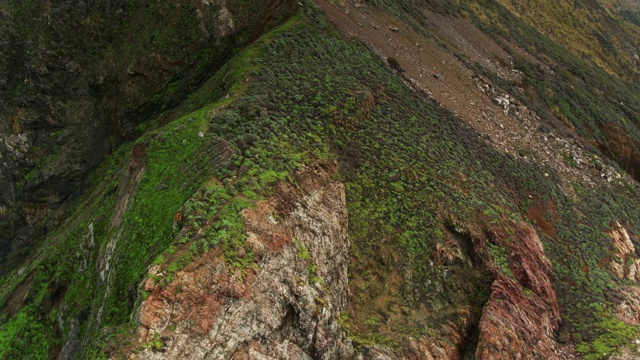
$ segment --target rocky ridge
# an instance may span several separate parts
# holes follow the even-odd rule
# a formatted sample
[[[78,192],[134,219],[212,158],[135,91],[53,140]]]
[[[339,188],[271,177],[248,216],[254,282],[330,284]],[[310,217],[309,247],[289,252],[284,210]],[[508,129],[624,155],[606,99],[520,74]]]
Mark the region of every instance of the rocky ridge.
[[[24,257],[45,233],[63,220],[66,211],[82,193],[88,174],[124,141],[140,136],[142,121],[174,110],[192,90],[218,70],[233,54],[232,48],[245,45],[263,33],[273,21],[292,13],[295,6],[292,1],[268,1],[257,10],[247,11],[247,5],[234,2],[205,0],[196,2],[180,1],[174,4],[148,1],[119,1],[102,4],[38,3],[9,2],[0,8],[4,24],[0,29],[0,68],[2,72],[0,94],[5,99],[0,106],[0,187],[4,190],[0,196],[0,266],[0,274],[20,257]],[[65,36],[84,32],[85,37]],[[24,35],[17,31],[24,24]],[[161,23],[165,30],[158,30]]]
[[[429,336],[408,340],[397,348],[369,344],[356,351],[349,336],[340,328],[339,319],[347,309],[350,293],[347,274],[348,245],[346,202],[344,186],[331,178],[335,165],[303,169],[295,176],[296,186],[280,183],[271,198],[241,212],[248,246],[256,257],[257,267],[245,270],[230,267],[220,250],[212,250],[177,272],[174,280],[163,282],[168,264],[152,266],[143,286],[150,296],[142,302],[138,316],[137,343],[132,359],[195,359],[218,358],[259,359],[266,358],[293,359],[375,359],[386,360],[406,358],[427,359],[461,358],[471,324],[469,318],[465,326],[440,334],[457,346]],[[507,277],[493,260],[484,239],[477,238],[471,241],[484,273],[495,278],[478,326],[479,338],[474,357],[478,359],[507,359],[537,353],[540,358],[563,359],[568,355],[557,344],[553,335],[560,321],[559,310],[552,284],[551,264],[544,254],[543,247],[532,225],[522,224],[521,229],[512,239],[504,238],[496,241],[512,243],[507,265],[511,275]],[[441,249],[443,254],[453,250]]]
[[[153,342],[158,336],[163,345],[158,348],[151,347],[130,358],[149,359],[173,358],[178,359],[233,358],[240,359],[278,358],[283,359],[346,359],[353,355],[353,347],[340,329],[338,322],[339,314],[346,309],[349,293],[347,273],[348,247],[346,201],[344,187],[330,177],[336,166],[325,168],[316,167],[302,170],[296,176],[297,187],[283,182],[276,187],[274,196],[242,211],[248,246],[255,255],[256,267],[245,270],[229,267],[220,251],[212,250],[176,274],[176,278],[161,288],[149,284],[144,287],[151,295],[140,305],[138,339],[140,344]],[[157,267],[150,268],[150,276],[162,279],[162,270]]]
[[[637,202],[636,97],[610,89],[630,89],[624,79],[608,77],[592,63],[558,55],[548,40],[519,23],[503,4],[460,3],[391,1],[275,1],[256,5],[249,1],[202,1],[173,4],[146,2],[101,9],[86,5],[77,7],[84,25],[134,23],[117,38],[136,46],[119,61],[89,66],[78,57],[86,50],[78,48],[57,58],[70,76],[52,84],[89,81],[87,87],[72,85],[80,99],[61,97],[62,118],[76,124],[50,134],[24,119],[39,116],[38,95],[48,86],[16,88],[2,113],[5,167],[18,166],[9,177],[2,167],[0,181],[16,192],[2,193],[0,215],[12,232],[6,239],[46,237],[22,267],[10,265],[0,279],[0,357],[84,358],[397,359],[591,358],[634,355],[639,336]],[[89,131],[73,146],[64,146],[95,112],[109,117],[102,135]],[[70,151],[88,152],[86,145],[95,134],[110,147],[94,161]],[[300,7],[299,13],[242,51],[237,50]],[[20,8],[2,4],[0,15],[21,20]],[[145,29],[167,29],[187,21],[187,34],[161,30],[148,35]],[[5,252],[9,264],[21,255],[12,242]],[[0,69],[16,59],[15,54],[0,52]],[[42,8],[44,20],[59,12],[56,5]],[[41,159],[40,153],[55,153],[60,145],[64,156]],[[159,19],[149,14],[165,15],[169,27],[158,27]],[[36,202],[16,195],[22,191],[39,196]],[[109,22],[100,11],[119,16],[120,22]],[[0,30],[18,39],[11,26],[0,25]],[[62,170],[65,156],[79,161]],[[64,32],[63,24],[54,17],[53,30]],[[576,103],[598,111],[586,114]],[[44,80],[51,68],[36,71]],[[91,169],[117,148],[97,170]],[[525,41],[533,35],[538,50]],[[52,176],[55,167],[65,176]],[[46,48],[47,36],[37,40]]]

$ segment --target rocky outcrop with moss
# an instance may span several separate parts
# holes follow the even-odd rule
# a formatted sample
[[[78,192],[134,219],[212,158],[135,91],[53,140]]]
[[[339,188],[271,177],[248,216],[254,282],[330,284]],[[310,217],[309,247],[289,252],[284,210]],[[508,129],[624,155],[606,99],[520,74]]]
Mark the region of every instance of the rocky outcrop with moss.
[[[348,257],[347,213],[343,186],[331,178],[335,165],[327,168],[306,168],[294,175],[295,185],[279,183],[270,198],[240,212],[245,229],[247,250],[240,253],[243,258],[251,257],[255,265],[245,268],[228,263],[220,250],[212,250],[198,257],[182,270],[173,273],[171,269],[177,267],[175,262],[167,261],[151,269],[144,288],[150,294],[141,304],[139,313],[138,344],[140,351],[134,358],[153,359],[157,358],[192,359],[223,358],[258,358],[262,356],[297,359],[316,358],[330,359],[347,358],[353,356],[353,347],[339,328],[338,315],[346,309],[349,291],[347,275]],[[196,235],[207,228],[204,224]]]
[[[567,23],[548,28],[569,10],[534,1],[539,16],[532,17],[521,1],[235,1],[123,1],[101,3],[7,3],[0,5],[0,92],[0,187],[0,236],[3,240],[0,277],[0,358],[283,359],[419,359],[602,358],[633,353],[640,338],[637,263],[640,190],[636,157],[640,116],[633,53],[639,26],[624,9],[586,1]]]

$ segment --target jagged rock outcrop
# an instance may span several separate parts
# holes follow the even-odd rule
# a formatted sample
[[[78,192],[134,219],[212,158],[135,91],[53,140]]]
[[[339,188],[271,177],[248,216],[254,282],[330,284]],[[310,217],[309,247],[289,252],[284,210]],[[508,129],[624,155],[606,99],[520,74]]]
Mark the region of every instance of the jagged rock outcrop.
[[[533,22],[521,0],[491,2],[323,0],[141,0],[29,2],[10,0],[0,4],[0,190],[0,358],[263,359],[570,359],[577,350],[587,357],[607,356],[635,343],[640,316],[640,261],[637,255],[638,151],[640,102],[635,83],[613,62],[598,70],[607,58],[635,67],[637,50],[629,48],[634,18],[611,28],[620,34],[607,39],[608,16],[616,16],[592,0],[544,17],[546,0],[531,3],[544,20],[579,12],[562,30],[595,21],[596,38],[583,43],[578,54],[542,35],[553,21]],[[253,42],[278,22],[278,29]],[[593,46],[608,54],[588,51]]]
[[[636,286],[629,286],[619,289],[618,294],[623,300],[618,304],[614,306],[616,317],[620,320],[631,325],[640,325],[640,287]]]
[[[626,228],[616,221],[615,225],[608,233],[612,241],[614,258],[608,263],[608,269],[618,277],[623,280],[629,280],[636,283],[640,280],[640,259],[637,258],[635,247]],[[614,310],[617,318],[627,324],[634,325],[640,325],[640,286],[623,286],[615,292],[622,301],[614,305]]]
[[[474,259],[474,263],[485,276],[494,278],[490,291],[490,296],[483,308],[478,322],[467,308],[453,310],[455,305],[451,304],[449,321],[441,326],[435,333],[414,338],[406,338],[395,348],[378,345],[365,345],[357,355],[364,359],[390,360],[395,359],[419,359],[423,360],[472,358],[479,359],[566,359],[568,355],[558,344],[554,335],[561,321],[560,310],[552,283],[553,276],[551,263],[544,253],[543,245],[533,226],[521,222],[515,235],[509,236],[493,234],[486,236],[467,234]],[[508,248],[504,264],[497,264],[488,246],[496,246],[497,242]],[[440,253],[455,252],[454,248],[439,247]]]
[[[151,347],[132,357],[138,359],[202,359],[206,358],[263,359],[344,359],[352,356],[353,348],[338,326],[337,317],[347,306],[348,286],[347,274],[348,250],[347,219],[344,186],[331,178],[331,173],[322,168],[305,169],[296,176],[297,187],[283,183],[278,186],[274,196],[242,211],[248,245],[255,255],[255,266],[247,269],[236,268],[227,263],[219,250],[214,249],[178,272],[175,279],[163,288],[151,288],[151,293],[140,307],[138,335],[140,344],[160,338],[163,345],[160,349]]]
[[[542,243],[531,225],[523,224],[522,228],[512,242],[509,258],[509,268],[513,273],[514,279],[499,272],[491,289],[491,296],[483,311],[479,326],[480,336],[476,353],[476,359],[562,359],[557,350],[554,333],[560,322],[560,310],[552,284],[553,278],[551,264],[544,254]]]
[[[617,221],[615,227],[609,231],[609,235],[612,239],[614,259],[611,260],[608,265],[609,270],[615,274],[619,279],[627,279],[634,282],[640,281],[640,259],[637,258],[635,251],[635,247],[626,229]]]

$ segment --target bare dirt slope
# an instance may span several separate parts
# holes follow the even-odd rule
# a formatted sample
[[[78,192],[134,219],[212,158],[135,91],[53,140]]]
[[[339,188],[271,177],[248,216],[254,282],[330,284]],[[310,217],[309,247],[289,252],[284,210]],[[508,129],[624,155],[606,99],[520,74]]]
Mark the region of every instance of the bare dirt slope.
[[[357,1],[338,4],[325,0],[316,0],[316,4],[322,8],[336,27],[348,38],[361,41],[385,60],[392,58],[398,62],[402,75],[410,86],[443,105],[469,124],[496,148],[515,157],[521,157],[548,166],[561,175],[564,193],[573,194],[571,183],[577,181],[593,187],[597,182],[610,182],[624,177],[609,166],[602,166],[599,155],[585,152],[579,140],[559,134],[541,123],[540,117],[517,100],[514,96],[494,86],[490,81],[466,67],[460,59],[465,59],[469,63],[479,63],[509,82],[518,85],[524,81],[525,74],[514,68],[512,56],[493,39],[486,35],[470,22],[462,18],[448,17],[425,10],[422,14],[415,14],[416,18],[403,20],[389,13]],[[503,43],[529,58],[533,58],[504,39]],[[425,28],[418,20],[418,15],[429,25]]]

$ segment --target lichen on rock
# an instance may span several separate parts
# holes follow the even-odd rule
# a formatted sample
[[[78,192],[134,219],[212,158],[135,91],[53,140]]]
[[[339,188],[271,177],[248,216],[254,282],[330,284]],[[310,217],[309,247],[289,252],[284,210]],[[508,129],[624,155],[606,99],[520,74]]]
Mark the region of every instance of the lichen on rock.
[[[140,308],[138,334],[138,343],[145,344],[159,335],[163,342],[162,349],[148,348],[132,358],[149,359],[171,358],[180,359],[227,358],[250,359],[269,358],[298,359],[311,358],[330,359],[347,358],[353,354],[353,347],[337,325],[338,314],[346,308],[348,293],[347,266],[349,244],[344,186],[331,178],[331,170],[314,167],[302,170],[296,176],[297,186],[282,182],[277,186],[274,196],[240,212],[244,220],[248,247],[254,252],[255,266],[245,269],[234,268],[228,264],[220,250],[211,250],[177,273],[174,280],[162,288],[156,286]]]

